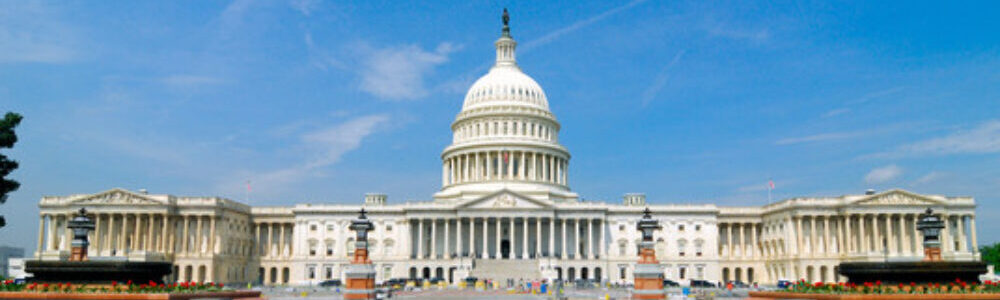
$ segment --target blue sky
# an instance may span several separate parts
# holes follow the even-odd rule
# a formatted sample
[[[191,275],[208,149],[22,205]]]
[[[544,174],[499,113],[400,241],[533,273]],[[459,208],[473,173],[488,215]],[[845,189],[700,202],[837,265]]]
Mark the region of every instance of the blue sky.
[[[488,68],[500,30],[499,11],[509,6],[520,66],[542,85],[562,126],[561,142],[571,150],[570,185],[585,199],[618,202],[624,192],[645,192],[653,203],[714,203],[722,205],[765,205],[767,178],[776,181],[775,199],[862,193],[865,189],[901,188],[921,193],[976,196],[981,243],[1000,241],[1000,40],[997,2],[965,2],[958,6],[932,2],[789,3],[678,1],[591,2],[575,1],[519,2],[498,1],[361,1],[356,3],[312,1],[163,1],[0,2],[0,109],[23,113],[19,144],[8,154],[23,164],[12,176],[24,184],[0,209],[10,224],[0,231],[0,242],[33,250],[37,231],[37,202],[41,196],[97,192],[116,187],[182,195],[217,195],[245,201],[245,181],[252,180],[251,205],[290,205],[296,203],[360,203],[365,192],[388,192],[390,202],[427,199],[440,188],[440,152],[450,141],[449,125],[460,108],[465,89]]]

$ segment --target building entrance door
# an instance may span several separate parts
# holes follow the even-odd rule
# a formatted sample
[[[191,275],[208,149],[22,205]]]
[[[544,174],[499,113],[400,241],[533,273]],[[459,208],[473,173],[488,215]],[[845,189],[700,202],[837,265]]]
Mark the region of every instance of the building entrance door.
[[[503,259],[508,259],[510,256],[510,241],[508,240],[503,240],[501,243],[501,254]]]

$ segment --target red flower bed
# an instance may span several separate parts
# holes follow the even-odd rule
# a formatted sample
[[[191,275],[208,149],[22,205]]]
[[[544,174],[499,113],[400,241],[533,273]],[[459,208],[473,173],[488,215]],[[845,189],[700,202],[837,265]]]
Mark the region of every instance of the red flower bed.
[[[946,284],[937,283],[919,284],[912,282],[908,284],[884,285],[881,281],[871,282],[865,282],[860,285],[852,283],[825,283],[821,282],[809,283],[802,279],[789,286],[785,292],[811,294],[858,294],[862,295],[895,294],[991,294],[1000,293],[1000,283],[988,281],[981,284],[964,282],[958,279]]]

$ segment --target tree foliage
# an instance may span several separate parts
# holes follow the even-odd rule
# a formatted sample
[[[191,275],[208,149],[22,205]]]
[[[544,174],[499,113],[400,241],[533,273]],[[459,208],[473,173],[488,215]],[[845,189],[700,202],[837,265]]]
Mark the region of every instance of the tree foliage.
[[[987,264],[996,266],[1000,265],[1000,243],[995,243],[991,245],[985,245],[980,247],[980,252],[982,261]]]
[[[0,204],[5,203],[10,193],[17,190],[20,187],[20,183],[6,177],[17,168],[20,165],[15,161],[0,153]],[[7,148],[12,148],[17,141],[17,137],[14,130],[22,120],[22,116],[16,113],[8,112],[0,122],[0,149]],[[4,217],[0,215],[0,227],[4,227],[6,224]]]

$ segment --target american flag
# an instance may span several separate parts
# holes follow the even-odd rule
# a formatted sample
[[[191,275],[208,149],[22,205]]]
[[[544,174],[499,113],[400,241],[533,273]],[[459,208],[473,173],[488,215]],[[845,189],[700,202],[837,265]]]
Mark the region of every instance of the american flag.
[[[768,183],[769,189],[773,190],[775,187],[773,180],[770,180],[770,178]]]

